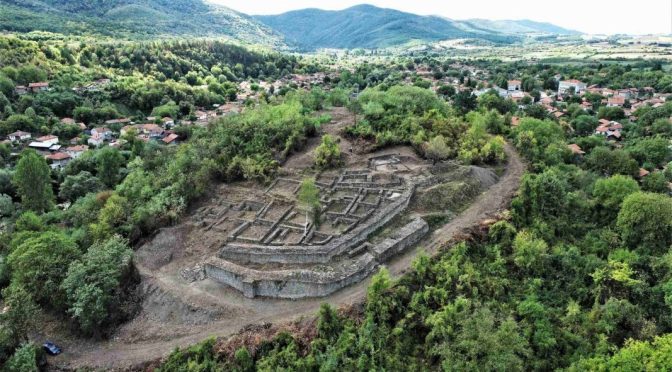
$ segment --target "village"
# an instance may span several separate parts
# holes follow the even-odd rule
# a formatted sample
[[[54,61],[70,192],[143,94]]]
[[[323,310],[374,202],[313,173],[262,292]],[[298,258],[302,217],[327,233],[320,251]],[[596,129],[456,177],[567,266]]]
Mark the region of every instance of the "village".
[[[322,84],[326,75],[321,73],[303,75],[295,75],[278,80],[271,84],[263,81],[256,83],[246,81],[239,83],[235,101],[215,104],[208,108],[204,107],[197,108],[187,116],[182,118],[148,116],[144,118],[115,118],[87,125],[70,117],[56,118],[62,125],[73,128],[79,135],[69,138],[64,138],[53,134],[29,132],[18,130],[8,134],[0,143],[11,147],[12,157],[16,158],[24,148],[34,149],[47,160],[51,168],[57,170],[63,169],[72,160],[76,159],[86,151],[106,146],[120,148],[133,139],[147,143],[151,141],[166,146],[178,145],[182,139],[178,131],[179,127],[198,126],[206,126],[212,120],[225,116],[242,112],[245,107],[259,101],[261,92],[272,91],[290,85],[294,88],[308,88],[313,85]],[[26,86],[17,85],[13,91],[17,96],[21,96],[49,92],[51,88],[49,82],[34,82]],[[81,95],[105,90],[112,82],[110,78],[102,78],[85,85],[72,88],[73,92]],[[202,89],[208,89],[205,85]]]

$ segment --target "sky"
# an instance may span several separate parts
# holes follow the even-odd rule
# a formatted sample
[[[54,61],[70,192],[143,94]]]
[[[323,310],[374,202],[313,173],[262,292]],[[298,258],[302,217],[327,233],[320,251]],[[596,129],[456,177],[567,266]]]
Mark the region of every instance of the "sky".
[[[363,3],[424,15],[438,15],[454,19],[484,18],[493,20],[514,19],[527,19],[545,22],[591,34],[613,34],[617,33],[638,34],[672,34],[672,0],[563,0],[559,1],[529,0],[452,0],[337,0],[208,0],[247,14],[258,15],[277,14],[292,10],[307,8],[315,8],[337,10]]]

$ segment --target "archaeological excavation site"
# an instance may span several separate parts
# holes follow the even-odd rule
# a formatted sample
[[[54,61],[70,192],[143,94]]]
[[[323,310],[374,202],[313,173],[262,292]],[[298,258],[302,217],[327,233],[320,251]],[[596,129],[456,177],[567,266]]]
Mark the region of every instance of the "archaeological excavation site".
[[[247,298],[273,298],[294,300],[326,296],[365,279],[388,261],[410,247],[420,244],[430,230],[430,221],[448,221],[483,190],[495,183],[498,178],[492,170],[447,163],[434,164],[417,156],[409,147],[398,147],[354,157],[339,169],[321,172],[312,169],[285,170],[269,184],[243,183],[222,184],[208,201],[197,207],[181,225],[162,231],[138,252],[142,266],[157,270],[170,277],[172,286],[192,286],[204,282],[221,287],[234,296],[241,295]],[[313,222],[297,200],[302,180],[307,177],[314,178],[319,194],[320,214],[319,225]],[[152,252],[163,252],[163,256],[148,256]]]

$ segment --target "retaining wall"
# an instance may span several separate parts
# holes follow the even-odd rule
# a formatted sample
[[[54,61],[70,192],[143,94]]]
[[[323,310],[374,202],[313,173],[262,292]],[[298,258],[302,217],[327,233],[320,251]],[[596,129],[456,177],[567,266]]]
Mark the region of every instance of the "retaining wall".
[[[362,280],[372,273],[379,264],[419,241],[428,231],[428,225],[422,218],[417,218],[400,229],[393,235],[377,245],[367,248],[371,253],[365,253],[351,261],[343,261],[334,271],[322,271],[307,269],[295,269],[266,271],[250,269],[220,258],[213,258],[206,262],[204,266],[207,277],[232,287],[243,293],[247,297],[252,298],[257,296],[292,299],[297,299],[309,297],[322,297]]]

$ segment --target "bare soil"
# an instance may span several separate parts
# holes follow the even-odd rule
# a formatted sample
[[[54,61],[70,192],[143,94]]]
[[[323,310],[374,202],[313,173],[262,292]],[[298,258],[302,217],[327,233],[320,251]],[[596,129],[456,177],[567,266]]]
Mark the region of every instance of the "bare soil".
[[[192,245],[189,240],[189,227],[184,224],[159,231],[160,238],[138,250],[134,259],[142,278],[141,290],[144,297],[141,311],[137,317],[120,327],[110,339],[97,341],[78,338],[57,327],[50,327],[43,335],[63,346],[64,354],[49,359],[51,369],[75,369],[83,367],[123,370],[166,355],[177,347],[185,347],[212,336],[225,337],[253,324],[286,322],[314,316],[321,303],[327,302],[335,306],[358,304],[365,298],[368,279],[323,298],[296,300],[245,298],[238,292],[208,279],[185,284],[176,261],[181,265],[191,262],[196,265],[200,256],[215,251],[220,241],[202,241]],[[461,232],[497,215],[506,208],[517,189],[525,166],[513,148],[507,145],[508,164],[504,173],[495,184],[478,196],[468,208],[445,225],[437,229],[415,248],[409,249],[386,264],[393,276],[401,275],[420,252],[432,255]],[[353,144],[341,135],[341,148],[346,166],[354,168],[366,168],[366,145]],[[282,169],[289,173],[312,165],[312,152],[320,141],[311,140],[306,151],[288,158]],[[346,110],[337,108],[330,112],[334,120],[321,129],[326,133],[339,134],[353,120]],[[380,152],[417,157],[409,147],[394,147]],[[237,187],[231,192],[251,192],[245,187]]]

